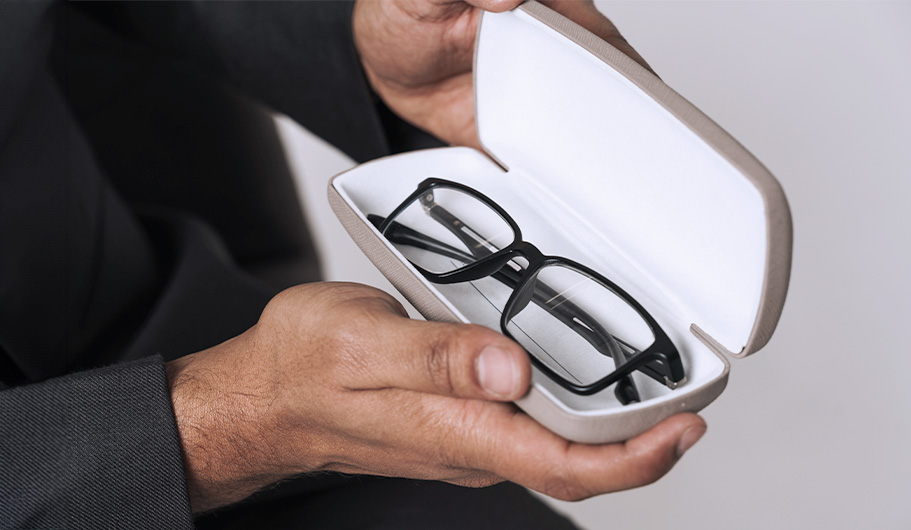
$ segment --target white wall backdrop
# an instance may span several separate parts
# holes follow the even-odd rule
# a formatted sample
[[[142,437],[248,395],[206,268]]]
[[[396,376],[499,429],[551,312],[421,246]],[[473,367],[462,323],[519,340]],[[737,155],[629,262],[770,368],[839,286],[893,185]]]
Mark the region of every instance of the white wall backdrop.
[[[911,236],[911,2],[597,2],[666,82],[720,123],[768,166],[783,184],[791,204],[795,228],[794,264],[788,301],[776,335],[764,350],[747,360],[734,360],[728,390],[703,413],[710,426],[707,434],[666,478],[651,486],[576,503],[555,503],[583,526],[593,529],[911,529]],[[349,239],[327,206],[325,190],[328,179],[353,163],[286,119],[278,120],[324,260],[326,278],[362,282],[392,289]]]

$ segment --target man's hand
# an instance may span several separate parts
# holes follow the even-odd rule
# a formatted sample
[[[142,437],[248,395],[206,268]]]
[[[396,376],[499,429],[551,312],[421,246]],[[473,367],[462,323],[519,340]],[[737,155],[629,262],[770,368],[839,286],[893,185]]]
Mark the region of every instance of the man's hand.
[[[475,126],[472,74],[473,48],[481,9],[496,12],[506,11],[519,5],[522,0],[359,0],[355,8],[353,22],[355,42],[370,83],[390,108],[407,121],[454,145],[480,146]],[[543,3],[591,31],[647,67],[646,63],[625,40],[614,25],[597,11],[591,0],[544,0]]]
[[[510,480],[558,498],[572,500],[647,484],[661,477],[705,431],[705,422],[696,414],[682,414],[669,418],[645,433],[622,444],[586,445],[564,441],[507,402],[525,395],[530,383],[530,365],[525,351],[504,336],[484,327],[409,320],[400,304],[385,293],[363,285],[319,283],[287,289],[270,302],[258,324],[244,334],[215,347],[169,363],[167,369],[184,456],[193,510],[198,512],[238,501],[266,485],[298,474],[322,470],[439,480],[475,487]]]

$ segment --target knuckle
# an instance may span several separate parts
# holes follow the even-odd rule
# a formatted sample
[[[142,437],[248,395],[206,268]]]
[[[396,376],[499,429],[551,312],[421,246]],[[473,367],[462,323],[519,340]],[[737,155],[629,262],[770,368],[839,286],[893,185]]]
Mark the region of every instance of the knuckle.
[[[550,477],[545,483],[542,492],[551,497],[565,501],[580,501],[592,495],[579,485],[564,475],[560,476]]]
[[[354,322],[342,322],[337,324],[327,338],[328,351],[330,352],[330,358],[341,360],[351,360],[348,358],[356,356],[359,346],[362,341],[362,331]]]
[[[426,356],[427,369],[427,373],[430,377],[430,381],[435,387],[445,394],[452,394],[455,389],[452,366],[450,362],[452,356],[449,344],[445,341],[435,341],[431,347],[429,355]]]
[[[498,339],[499,335],[491,329],[474,324],[462,325],[448,325],[440,329],[436,337],[431,343],[430,351],[426,359],[426,367],[436,388],[445,394],[469,397],[478,393],[479,383],[476,378],[473,354],[481,344],[488,343]]]
[[[344,290],[345,301],[360,305],[374,312],[379,311],[390,311],[406,315],[407,313],[401,303],[394,297],[390,294],[374,287],[361,284],[351,283],[342,283]]]
[[[459,326],[448,328],[431,343],[430,351],[426,359],[426,368],[434,386],[442,392],[449,395],[465,390],[471,386],[471,377],[472,369],[463,363],[466,357],[464,354],[470,349],[465,345],[470,345],[475,332],[472,326]]]
[[[479,449],[484,446],[478,439],[482,417],[483,405],[479,402],[471,400],[458,400],[446,409],[445,417],[441,417],[435,426],[439,429],[441,436],[440,443],[437,444],[437,461],[443,465],[451,468],[466,469],[477,469],[479,461],[477,457]]]
[[[552,466],[544,482],[544,493],[559,500],[570,501],[578,501],[593,496],[596,492],[587,486],[583,477],[586,473],[582,472],[571,464],[568,459]],[[567,451],[570,446],[567,444]]]
[[[330,378],[346,386],[351,385],[357,387],[370,379],[370,374],[378,369],[377,364],[383,361],[370,353],[378,342],[376,335],[376,323],[368,311],[356,310],[348,313],[344,319],[334,319],[328,332],[320,334],[320,348],[319,363],[331,374]]]

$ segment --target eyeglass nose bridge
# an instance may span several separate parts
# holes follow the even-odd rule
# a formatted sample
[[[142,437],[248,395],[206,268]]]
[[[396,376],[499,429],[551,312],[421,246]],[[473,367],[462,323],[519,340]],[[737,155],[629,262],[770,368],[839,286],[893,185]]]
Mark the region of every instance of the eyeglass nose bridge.
[[[434,281],[438,283],[453,283],[463,281],[471,281],[493,275],[508,265],[508,263],[517,257],[524,257],[528,262],[530,266],[523,268],[510,267],[519,277],[514,279],[524,284],[527,273],[536,270],[547,261],[547,257],[542,254],[534,245],[526,242],[517,242],[464,268],[442,274],[434,275]],[[521,286],[517,283],[514,288]]]
[[[533,244],[526,241],[521,241],[509,246],[508,248],[511,256],[511,259],[519,255],[525,258],[529,263],[528,271],[537,267],[536,265],[544,263],[548,258]]]
[[[521,241],[509,247],[507,254],[508,258],[503,262],[503,266],[508,266],[509,262],[520,256],[528,262],[528,266],[517,272],[521,275],[512,295],[507,303],[503,313],[504,317],[507,321],[523,310],[533,299],[535,282],[530,280],[536,272],[548,260],[535,245],[525,241]]]

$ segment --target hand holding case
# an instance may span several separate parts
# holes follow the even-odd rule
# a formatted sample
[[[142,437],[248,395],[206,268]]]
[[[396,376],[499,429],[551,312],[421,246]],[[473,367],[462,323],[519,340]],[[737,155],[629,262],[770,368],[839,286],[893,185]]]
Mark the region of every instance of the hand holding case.
[[[485,152],[457,147],[412,152],[369,162],[335,177],[329,185],[329,201],[347,231],[371,260],[427,319],[457,322],[478,321],[484,309],[460,304],[459,287],[428,283],[368,221],[367,214],[387,215],[425,179],[433,176],[466,184],[492,198],[520,224],[524,237],[547,253],[565,256],[597,270],[624,288],[654,316],[680,351],[687,374],[686,383],[672,391],[640,375],[636,377],[643,402],[622,406],[609,389],[590,396],[574,395],[535,369],[531,391],[516,403],[539,422],[567,439],[592,443],[626,440],[676,412],[701,410],[724,390],[729,374],[727,355],[743,358],[767,343],[781,314],[790,274],[791,216],[782,189],[772,175],[734,139],[654,75],[593,34],[538,3],[529,2],[508,13],[482,15],[478,35],[474,67],[477,128]]]

